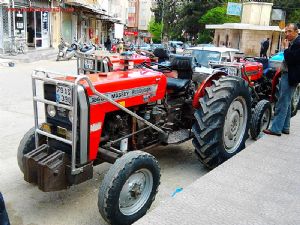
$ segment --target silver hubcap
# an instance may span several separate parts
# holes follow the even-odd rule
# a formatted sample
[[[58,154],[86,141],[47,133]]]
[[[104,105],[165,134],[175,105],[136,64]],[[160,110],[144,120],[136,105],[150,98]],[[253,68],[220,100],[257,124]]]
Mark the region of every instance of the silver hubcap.
[[[121,212],[125,215],[132,215],[138,212],[145,204],[149,198],[153,187],[153,177],[151,172],[147,169],[140,169],[133,174],[128,178],[121,191],[119,199],[119,207]]]
[[[292,104],[293,104],[294,109],[296,109],[298,105],[300,96],[300,85],[298,85],[294,93],[293,98]]]
[[[242,142],[246,127],[247,123],[248,114],[247,110],[247,106],[245,100],[241,97],[237,97],[231,104],[228,109],[227,116],[226,114],[223,133],[223,137],[225,150],[229,153],[234,153]]]
[[[260,131],[267,129],[270,121],[271,115],[271,113],[269,109],[267,109],[264,113],[261,119],[260,124]]]

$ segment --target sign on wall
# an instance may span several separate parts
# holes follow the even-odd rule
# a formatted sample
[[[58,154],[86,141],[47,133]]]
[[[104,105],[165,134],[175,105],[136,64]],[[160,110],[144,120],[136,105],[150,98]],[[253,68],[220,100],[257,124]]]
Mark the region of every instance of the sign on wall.
[[[227,15],[241,16],[242,10],[242,4],[240,3],[228,2],[227,9]]]
[[[114,38],[119,39],[123,38],[124,30],[124,26],[123,24],[119,24],[115,23],[114,26]]]

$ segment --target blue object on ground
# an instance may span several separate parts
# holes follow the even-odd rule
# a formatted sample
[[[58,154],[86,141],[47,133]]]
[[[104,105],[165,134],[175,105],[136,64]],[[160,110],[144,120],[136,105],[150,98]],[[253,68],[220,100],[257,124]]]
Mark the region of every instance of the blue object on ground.
[[[176,189],[171,196],[174,197],[175,195],[183,190],[183,188],[176,188]]]

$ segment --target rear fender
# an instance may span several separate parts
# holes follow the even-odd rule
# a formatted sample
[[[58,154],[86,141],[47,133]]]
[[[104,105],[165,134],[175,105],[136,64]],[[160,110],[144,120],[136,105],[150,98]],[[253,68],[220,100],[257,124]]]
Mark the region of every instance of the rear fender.
[[[201,108],[200,107],[199,99],[205,95],[205,89],[206,87],[210,87],[213,83],[213,80],[217,80],[222,76],[227,76],[227,73],[219,71],[215,73],[214,73],[205,79],[205,81],[203,81],[197,90],[194,96],[193,102],[192,104],[195,109]]]
[[[282,75],[281,70],[279,67],[276,71],[276,72],[272,80],[272,90],[270,98],[271,103],[272,102],[276,101],[275,100],[276,87],[279,82],[279,80],[281,76]]]

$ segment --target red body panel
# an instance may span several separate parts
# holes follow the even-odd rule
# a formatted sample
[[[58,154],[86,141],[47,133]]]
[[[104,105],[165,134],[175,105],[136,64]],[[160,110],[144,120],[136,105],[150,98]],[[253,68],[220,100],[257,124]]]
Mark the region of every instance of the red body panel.
[[[151,61],[151,59],[149,57],[137,54],[133,54],[133,55],[127,58],[129,62],[130,65],[136,65],[140,64],[144,62],[150,63]],[[111,56],[110,59],[113,65],[113,70],[115,71],[119,71],[124,69],[124,58],[122,56],[116,55],[118,56]]]
[[[110,95],[116,101],[127,108],[133,106],[145,104],[149,102],[154,102],[164,98],[166,90],[167,79],[164,74],[146,69],[141,70],[134,70],[113,72],[88,75],[96,89],[101,93]],[[92,92],[88,86],[84,85],[88,94],[90,102],[90,125],[89,148],[89,159],[94,160],[97,156],[100,139],[104,123],[106,113],[118,110],[120,109],[111,104],[93,96]]]
[[[275,97],[276,87],[279,82],[279,80],[282,74],[281,72],[281,68],[278,68],[272,80],[272,90],[270,98],[270,101],[273,102],[275,101]]]
[[[248,76],[249,80],[252,81],[258,80],[262,78],[263,74],[263,65],[261,63],[255,62],[250,62],[246,61],[244,64],[243,71],[246,76]]]
[[[197,90],[194,96],[192,104],[195,109],[198,109],[200,106],[199,99],[204,96],[206,87],[210,87],[212,85],[212,81],[214,80],[218,80],[221,76],[226,75],[227,75],[226,73],[222,72],[218,72],[216,73],[215,73],[206,78],[205,81],[202,82],[200,86]]]

